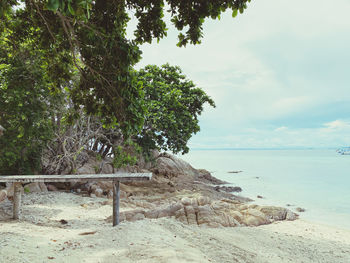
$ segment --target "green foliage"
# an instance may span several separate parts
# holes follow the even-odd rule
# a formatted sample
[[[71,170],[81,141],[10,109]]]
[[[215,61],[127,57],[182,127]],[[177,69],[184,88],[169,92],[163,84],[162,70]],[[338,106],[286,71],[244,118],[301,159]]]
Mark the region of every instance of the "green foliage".
[[[179,67],[172,66],[166,64],[160,67],[152,65],[147,66],[138,72],[138,80],[143,83],[145,94],[144,100],[148,111],[142,131],[137,140],[141,147],[148,151],[151,149],[169,150],[175,153],[181,152],[186,154],[189,149],[187,144],[192,135],[196,133],[200,130],[198,116],[202,113],[204,104],[207,103],[215,108],[213,100],[201,89],[196,87],[194,83],[186,78]]]
[[[41,152],[42,148],[50,137],[51,133],[50,115],[47,106],[46,99],[50,97],[46,81],[42,78],[45,74],[40,65],[37,61],[32,61],[25,57],[24,50],[20,53],[14,54],[5,61],[2,59],[1,69],[0,91],[0,107],[1,111],[0,120],[7,132],[0,139],[0,172],[8,174],[17,174],[30,173],[39,168]]]
[[[44,0],[28,1],[2,0],[0,7],[0,15],[6,16],[19,2],[23,5],[18,9],[22,13],[21,20],[29,26],[38,27],[37,36],[38,48],[47,50],[47,55],[65,50],[70,52],[70,57],[60,58],[61,65],[71,65],[72,60],[79,71],[78,84],[71,91],[71,96],[76,108],[84,107],[87,113],[99,116],[107,126],[119,126],[127,136],[137,133],[143,126],[143,117],[146,110],[139,102],[143,96],[141,87],[137,83],[132,68],[141,58],[141,52],[138,47],[140,44],[165,37],[167,33],[167,26],[164,19],[164,13],[169,12],[171,16],[171,21],[179,31],[179,37],[178,46],[184,46],[189,43],[198,44],[203,36],[203,24],[206,18],[216,19],[220,17],[221,13],[229,9],[235,17],[238,12],[242,13],[250,0],[219,0],[215,1],[207,0],[184,1],[180,0],[168,0],[164,1],[156,0],[111,0],[107,1],[101,0]],[[138,22],[134,35],[135,39],[131,41],[126,38],[126,29],[129,19],[128,12],[133,12]],[[57,73],[66,81],[70,81],[69,77],[61,74],[59,66]],[[50,71],[55,74],[54,70]]]
[[[184,153],[188,151],[187,143],[192,134],[199,131],[197,116],[203,111],[202,105],[207,102],[213,106],[213,101],[201,90],[183,76],[180,69],[166,65],[160,69],[154,66],[148,67],[138,73],[133,70],[133,66],[141,59],[140,44],[165,37],[167,32],[167,26],[164,20],[164,12],[170,12],[171,21],[179,31],[178,46],[185,46],[189,43],[198,44],[203,36],[203,24],[206,18],[217,19],[224,10],[232,10],[233,17],[243,12],[250,0],[196,0],[192,1],[174,0],[107,0],[0,0],[0,7],[0,122],[6,130],[5,136],[0,139],[0,168],[2,173],[30,173],[39,168],[40,155],[45,144],[55,129],[60,129],[57,117],[62,101],[63,90],[68,91],[76,111],[71,116],[76,115],[83,108],[87,114],[97,116],[104,124],[104,129],[112,128],[121,130],[125,139],[134,136],[144,149],[152,149],[156,148]],[[113,149],[115,154],[121,154],[115,165],[118,167],[124,163],[133,163],[133,154],[126,154],[128,146]],[[137,20],[137,27],[134,33],[135,40],[127,40],[126,29],[129,19],[128,12],[133,12]],[[75,119],[66,117],[67,122]]]
[[[41,153],[47,142],[51,138],[53,130],[52,123],[52,114],[55,110],[55,105],[60,101],[59,96],[49,89],[55,84],[50,79],[50,68],[55,63],[49,64],[46,60],[47,58],[46,53],[35,48],[35,28],[27,28],[24,35],[20,34],[19,31],[26,30],[25,26],[14,15],[11,18],[13,22],[11,26],[2,31],[0,35],[0,122],[7,131],[0,138],[0,170],[2,174],[30,174],[40,169]]]
[[[120,145],[114,146],[112,150],[112,152],[114,156],[113,161],[113,165],[115,168],[119,168],[123,167],[127,165],[135,165],[141,152],[141,148],[135,143],[131,140],[126,140]]]

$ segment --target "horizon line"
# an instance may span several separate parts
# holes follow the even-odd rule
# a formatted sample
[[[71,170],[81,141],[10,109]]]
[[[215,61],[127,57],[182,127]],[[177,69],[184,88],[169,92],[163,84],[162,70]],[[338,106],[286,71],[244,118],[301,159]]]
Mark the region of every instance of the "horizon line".
[[[195,147],[191,148],[190,146],[190,150],[319,150],[324,149],[324,150],[328,149],[330,150],[334,150],[347,147],[348,146],[340,146],[338,147],[334,146],[324,147],[306,147],[300,146],[298,147],[209,147],[211,148],[203,147]]]

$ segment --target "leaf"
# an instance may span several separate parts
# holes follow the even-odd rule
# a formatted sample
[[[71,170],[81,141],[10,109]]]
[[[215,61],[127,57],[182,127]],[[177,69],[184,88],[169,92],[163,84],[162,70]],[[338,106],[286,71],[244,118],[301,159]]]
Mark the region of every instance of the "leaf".
[[[73,15],[75,15],[75,12],[71,5],[71,3],[68,3],[68,8],[69,12]]]
[[[238,13],[238,10],[236,9],[234,9],[232,13],[232,17],[236,17]]]
[[[48,9],[52,11],[56,11],[59,7],[59,0],[48,0],[48,1],[47,5],[46,5]]]

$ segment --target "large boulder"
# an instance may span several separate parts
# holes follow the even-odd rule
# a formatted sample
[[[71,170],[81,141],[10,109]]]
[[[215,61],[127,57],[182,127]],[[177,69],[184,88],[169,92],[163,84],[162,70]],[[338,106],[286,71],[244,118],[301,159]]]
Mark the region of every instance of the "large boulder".
[[[223,184],[227,184],[229,183],[218,179],[213,176],[212,176],[210,172],[204,169],[199,169],[198,171],[197,169],[198,177],[200,180],[205,182],[209,184],[219,185]]]
[[[88,161],[81,167],[77,169],[77,173],[80,174],[98,174],[96,173],[109,174],[114,173],[114,169],[111,160],[97,160],[97,158],[93,157],[89,157]]]
[[[294,213],[288,209],[280,207],[270,206],[262,206],[257,208],[259,210],[268,216],[270,220],[274,221],[287,220],[293,220],[297,219],[298,215]]]
[[[195,169],[188,163],[173,155],[171,155],[167,153],[162,153],[156,158],[156,162],[154,167],[150,170],[157,174],[162,174],[168,176],[175,176],[180,174],[183,175],[194,176],[198,176],[199,172]]]

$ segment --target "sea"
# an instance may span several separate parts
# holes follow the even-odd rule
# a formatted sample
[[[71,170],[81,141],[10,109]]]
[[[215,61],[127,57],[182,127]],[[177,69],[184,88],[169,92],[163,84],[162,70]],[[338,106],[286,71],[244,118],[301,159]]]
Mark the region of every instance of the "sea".
[[[253,199],[253,203],[264,205],[273,205],[286,207],[294,211],[298,207],[305,209],[305,212],[298,213],[302,219],[343,228],[350,229],[350,155],[341,155],[334,149],[265,149],[258,150],[254,149],[244,149],[234,150],[230,149],[200,150],[193,149],[187,154],[179,157],[191,164],[195,168],[202,168],[210,171],[212,175],[233,185],[242,187],[242,191],[239,195]],[[264,198],[257,198],[258,195]]]

